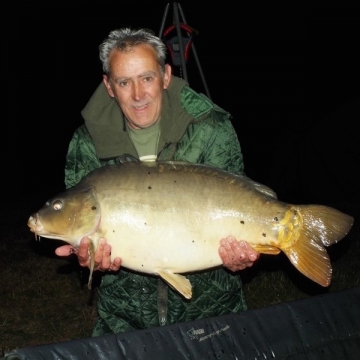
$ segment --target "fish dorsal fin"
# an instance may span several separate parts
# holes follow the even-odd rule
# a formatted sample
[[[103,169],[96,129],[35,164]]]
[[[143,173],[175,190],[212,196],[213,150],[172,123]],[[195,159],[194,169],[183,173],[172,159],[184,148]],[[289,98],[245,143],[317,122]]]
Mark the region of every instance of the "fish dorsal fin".
[[[186,299],[190,299],[192,296],[192,286],[189,280],[184,276],[177,274],[175,274],[168,270],[161,269],[157,269],[156,272],[159,276],[163,279],[172,287],[185,297]]]
[[[121,164],[131,162],[140,162],[140,160],[134,156],[130,154],[123,154],[116,158],[116,162]]]
[[[238,179],[242,182],[246,182],[256,190],[262,193],[275,199],[277,199],[277,193],[269,187],[265,185],[255,181],[243,174],[239,174],[234,172],[226,171],[215,166],[208,165],[202,164],[193,164],[186,161],[159,161],[156,163],[163,167],[167,170],[192,172],[210,176],[216,176],[228,181],[232,182],[234,181],[234,177]]]
[[[277,199],[277,195],[276,192],[269,187],[265,185],[255,181],[245,176],[244,177],[247,181],[251,182],[255,189],[260,192],[275,199]]]

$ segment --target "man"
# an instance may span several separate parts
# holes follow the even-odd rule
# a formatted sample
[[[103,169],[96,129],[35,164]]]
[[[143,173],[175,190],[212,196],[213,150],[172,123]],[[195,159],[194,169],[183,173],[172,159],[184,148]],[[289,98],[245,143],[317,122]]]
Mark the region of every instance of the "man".
[[[228,113],[214,104],[206,97],[193,91],[184,80],[171,75],[171,66],[165,63],[166,49],[162,41],[149,30],[132,30],[127,28],[112,31],[100,46],[100,57],[104,70],[103,80],[82,112],[85,123],[76,130],[69,145],[65,171],[65,182],[67,187],[74,186],[88,173],[98,167],[119,162],[124,154],[132,155],[143,161],[172,160],[206,164],[239,173],[243,173],[243,162],[239,143]],[[115,271],[102,277],[98,301],[98,319],[93,331],[94,336],[146,328],[246,310],[246,303],[239,276],[222,268],[199,274],[187,275],[193,286],[193,295],[190,301],[183,298],[160,279],[121,268],[121,258],[111,260],[111,248],[103,238],[95,255],[96,270]],[[245,242],[239,242],[230,236],[219,240],[219,253],[226,267],[232,271],[240,270],[252,265],[259,255]],[[88,239],[84,238],[78,250],[66,244],[56,250],[57,255],[64,256],[76,251],[81,266],[89,266]]]

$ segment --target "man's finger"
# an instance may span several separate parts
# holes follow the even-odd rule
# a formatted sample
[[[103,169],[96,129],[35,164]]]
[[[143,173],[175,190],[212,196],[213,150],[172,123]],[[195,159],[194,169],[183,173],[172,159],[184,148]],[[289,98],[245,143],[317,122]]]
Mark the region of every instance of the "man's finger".
[[[59,247],[55,250],[55,254],[59,256],[68,256],[74,253],[76,253],[76,248],[70,245],[64,245]]]

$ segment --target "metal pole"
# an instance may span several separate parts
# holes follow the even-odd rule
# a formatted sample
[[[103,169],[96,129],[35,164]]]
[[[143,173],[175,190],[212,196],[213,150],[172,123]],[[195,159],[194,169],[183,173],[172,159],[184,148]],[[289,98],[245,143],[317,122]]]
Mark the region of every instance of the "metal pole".
[[[167,3],[167,5],[166,5],[162,21],[159,33],[159,38],[162,39],[163,35],[164,27],[166,20],[168,12],[169,6],[171,4]]]
[[[175,22],[179,44],[180,52],[181,63],[182,65],[183,76],[186,81],[188,81],[186,66],[185,58],[183,50],[183,44],[182,40],[180,24],[178,10],[178,6],[176,2],[174,2],[173,7]]]
[[[207,96],[211,99],[210,93],[206,82],[205,77],[203,73],[197,53],[195,47],[194,42],[192,42],[191,47],[193,51],[194,55],[200,74]],[[180,4],[178,4],[179,10],[185,24],[187,24],[185,18]],[[181,60],[183,61],[183,57]],[[182,50],[182,47],[181,48]]]

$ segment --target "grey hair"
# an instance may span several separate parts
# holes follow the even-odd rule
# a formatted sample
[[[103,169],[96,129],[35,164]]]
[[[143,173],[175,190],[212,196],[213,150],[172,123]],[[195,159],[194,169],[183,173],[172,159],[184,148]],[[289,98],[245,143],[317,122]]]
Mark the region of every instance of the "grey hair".
[[[154,48],[161,71],[164,75],[165,70],[166,52],[166,47],[160,38],[156,36],[152,30],[144,29],[133,30],[129,28],[124,28],[111,31],[108,36],[99,46],[99,56],[102,63],[102,67],[105,74],[109,75],[110,71],[109,64],[109,59],[111,52],[115,49],[122,51],[126,51],[135,46],[142,44],[149,44]]]

